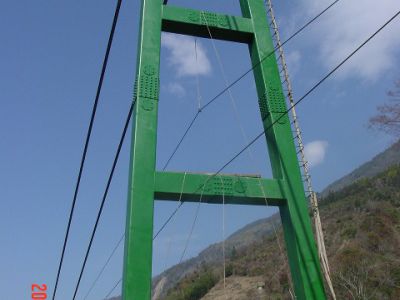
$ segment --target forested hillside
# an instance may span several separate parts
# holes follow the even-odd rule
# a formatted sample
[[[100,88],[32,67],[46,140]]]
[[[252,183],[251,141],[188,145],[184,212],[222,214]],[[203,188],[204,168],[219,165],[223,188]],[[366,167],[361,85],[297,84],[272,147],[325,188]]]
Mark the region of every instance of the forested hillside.
[[[400,166],[396,165],[375,177],[362,179],[339,191],[330,194],[321,201],[321,214],[334,284],[338,299],[400,299]],[[290,285],[287,266],[274,234],[268,233],[263,236],[260,242],[255,242],[239,250],[234,247],[229,249],[226,265],[226,287],[224,292],[222,281],[222,262],[209,264],[205,263],[193,273],[185,276],[163,299],[173,300],[220,299],[290,299],[289,294]],[[278,238],[282,247],[284,246],[282,234],[279,231]]]

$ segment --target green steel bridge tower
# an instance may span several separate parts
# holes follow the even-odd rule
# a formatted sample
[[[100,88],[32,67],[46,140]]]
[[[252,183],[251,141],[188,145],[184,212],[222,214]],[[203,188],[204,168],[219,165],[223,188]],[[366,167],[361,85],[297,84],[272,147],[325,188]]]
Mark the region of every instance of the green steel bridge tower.
[[[165,5],[159,0],[142,0],[135,88],[135,96],[136,103],[134,107],[125,245],[122,295],[124,300],[151,300],[153,225],[153,212],[155,199],[177,201],[182,195],[182,201],[198,202],[201,194],[202,202],[208,203],[221,204],[223,194],[226,204],[266,205],[264,191],[266,191],[268,205],[279,206],[294,291],[297,299],[326,299],[317,250],[313,236],[307,202],[288,116],[281,117],[287,110],[275,55],[269,55],[274,49],[263,0],[240,0],[242,17],[232,16]],[[205,174],[162,172],[156,170],[156,149],[159,88],[159,76],[161,35],[162,31],[200,37],[217,39],[248,44],[258,96],[258,102],[265,133],[273,175],[272,179],[261,179],[247,176],[220,174],[216,176]],[[182,190],[182,180],[186,183]]]

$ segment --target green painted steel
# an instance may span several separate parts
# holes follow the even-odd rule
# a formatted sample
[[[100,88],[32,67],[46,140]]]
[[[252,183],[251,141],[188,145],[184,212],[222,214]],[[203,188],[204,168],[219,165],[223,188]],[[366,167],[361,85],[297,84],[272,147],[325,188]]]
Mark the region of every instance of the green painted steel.
[[[222,203],[221,195],[225,194],[225,202],[229,204],[265,205],[264,192],[269,205],[279,206],[283,227],[292,278],[297,299],[326,299],[315,242],[313,238],[308,210],[289,119],[286,115],[270,128],[270,127],[287,109],[277,65],[276,58],[268,54],[274,50],[262,0],[240,0],[243,17],[237,17],[162,5],[162,0],[142,0],[138,54],[137,72],[134,96],[136,100],[133,123],[124,262],[123,287],[123,300],[151,300],[153,213],[154,199],[191,201],[198,202],[202,194],[202,203]],[[269,154],[273,172],[273,179],[265,179],[247,175],[205,174],[158,172],[155,169],[157,128],[157,115],[159,91],[160,40],[162,31],[208,37],[207,24],[214,38],[231,41],[248,43],[252,64],[257,66],[254,71],[261,117],[266,133]]]
[[[195,36],[209,38],[208,26],[213,38],[236,42],[249,43],[253,36],[253,27],[250,19],[241,17],[219,14],[208,12],[170,6],[164,6],[163,11],[162,30],[168,32],[184,34],[189,34]]]
[[[156,147],[158,102],[159,94],[159,73],[161,38],[161,2],[157,0],[142,0],[142,7],[140,23],[140,31],[138,45],[138,58],[134,97],[136,101],[133,117],[131,155],[126,227],[123,281],[122,288],[122,299],[150,299],[151,295],[153,217]]]
[[[286,204],[283,191],[285,184],[280,180],[263,179],[258,177],[246,175],[225,175],[223,174],[215,176],[211,174],[175,173],[171,172],[157,172],[155,182],[155,198],[165,200],[181,200],[187,202],[198,202],[200,198],[202,203],[222,204],[222,199],[221,195],[224,195],[225,204],[260,205],[272,205],[277,206]]]
[[[312,231],[305,194],[289,119],[287,115],[266,131],[266,136],[274,179],[282,179],[287,183],[286,194],[287,205],[280,206],[280,210],[288,253],[288,258],[297,299],[326,299],[317,251]],[[275,56],[270,56],[254,69],[254,74],[259,101],[259,105],[264,127],[266,129],[286,112],[287,108]],[[254,38],[249,48],[252,64],[255,65],[268,55],[274,49],[270,32],[265,29],[269,27],[267,22],[263,0],[240,0],[242,15],[252,19],[254,31]]]

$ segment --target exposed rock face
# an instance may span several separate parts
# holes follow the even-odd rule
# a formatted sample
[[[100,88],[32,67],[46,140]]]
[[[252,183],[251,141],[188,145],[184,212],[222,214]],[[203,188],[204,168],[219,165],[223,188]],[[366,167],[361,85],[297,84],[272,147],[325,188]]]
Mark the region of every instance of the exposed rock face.
[[[225,288],[224,287],[223,281],[221,281],[200,300],[246,300],[250,299],[255,300],[265,300],[269,299],[265,289],[259,286],[264,285],[259,282],[264,283],[264,279],[260,276],[253,277],[237,276],[233,276],[226,279]]]

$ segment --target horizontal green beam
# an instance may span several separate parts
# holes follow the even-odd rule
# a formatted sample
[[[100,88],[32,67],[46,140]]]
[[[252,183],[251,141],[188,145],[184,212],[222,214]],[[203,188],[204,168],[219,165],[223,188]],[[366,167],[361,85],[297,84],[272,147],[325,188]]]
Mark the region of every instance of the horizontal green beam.
[[[283,182],[279,180],[266,179],[241,175],[221,175],[185,173],[163,172],[157,172],[155,178],[155,196],[156,200],[167,200],[178,201],[182,191],[182,196],[181,200],[187,202],[199,202],[200,196],[202,202],[207,203],[218,204],[222,204],[222,195],[224,195],[226,205],[227,204],[256,205],[266,205],[265,199],[268,205],[277,206],[286,204],[283,194]],[[263,188],[260,187],[260,182]]]
[[[166,32],[176,33],[208,38],[210,37],[207,27],[208,26],[213,39],[217,39],[245,43],[249,43],[253,37],[253,27],[250,19],[241,17],[225,15],[202,11],[177,7],[169,6],[163,6],[162,21],[162,30]]]

